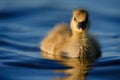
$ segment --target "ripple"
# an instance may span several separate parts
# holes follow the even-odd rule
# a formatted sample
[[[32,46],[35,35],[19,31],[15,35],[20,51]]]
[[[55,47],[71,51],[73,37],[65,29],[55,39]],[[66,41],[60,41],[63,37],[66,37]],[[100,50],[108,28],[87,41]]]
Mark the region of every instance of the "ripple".
[[[69,22],[71,15],[71,11],[76,8],[81,7],[82,7],[88,10],[90,14],[91,28],[91,32],[93,32],[96,36],[101,44],[102,52],[102,56],[93,63],[89,65],[91,69],[87,74],[86,77],[89,80],[119,80],[120,64],[119,65],[120,59],[120,39],[119,16],[119,4],[118,6],[119,1],[117,1],[109,0],[109,5],[108,3],[106,6],[107,0],[94,1],[95,6],[94,4],[93,6],[93,2],[84,0],[80,2],[77,0],[76,2],[70,1],[71,2],[64,1],[63,3],[63,0],[58,2],[55,0],[51,1],[45,0],[38,1],[38,0],[31,1],[31,0],[24,1],[24,0],[19,1],[19,2],[15,0],[10,1],[6,0],[2,0],[4,1],[0,1],[0,80],[51,80],[56,79],[61,80],[65,78],[73,78],[76,80],[75,77],[76,78],[80,79],[78,77],[70,75],[68,74],[76,74],[78,75],[80,71],[84,71],[85,69],[82,70],[81,67],[85,67],[83,65],[79,65],[79,61],[75,62],[77,61],[71,62],[68,58],[66,64],[71,65],[69,64],[75,65],[72,67],[61,64],[61,61],[55,60],[51,60],[42,58],[42,54],[39,49],[39,44],[48,31],[52,29],[52,28],[56,23],[63,22],[69,23]],[[80,73],[79,77],[82,75]]]

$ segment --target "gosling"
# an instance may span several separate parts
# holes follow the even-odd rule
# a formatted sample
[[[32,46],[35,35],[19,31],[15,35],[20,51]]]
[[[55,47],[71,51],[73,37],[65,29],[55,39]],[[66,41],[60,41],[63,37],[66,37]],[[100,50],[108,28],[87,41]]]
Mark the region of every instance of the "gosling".
[[[70,29],[69,26],[67,24],[63,23],[57,25],[43,40],[40,45],[40,48],[43,52],[54,55],[58,55],[68,57],[74,58],[79,57],[92,57],[96,58],[100,56],[101,52],[99,44],[95,38],[94,36],[89,33],[88,34],[89,25],[89,21],[88,16],[89,16],[87,11],[83,9],[77,9],[73,11],[72,19],[71,20],[70,25]]]

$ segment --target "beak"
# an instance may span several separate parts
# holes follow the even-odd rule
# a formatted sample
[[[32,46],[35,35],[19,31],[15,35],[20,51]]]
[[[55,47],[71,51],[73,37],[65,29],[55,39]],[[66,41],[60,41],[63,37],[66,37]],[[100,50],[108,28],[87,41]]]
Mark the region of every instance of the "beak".
[[[78,28],[83,30],[86,29],[86,23],[87,25],[86,21],[82,21],[84,22],[78,22],[78,27],[77,25]]]

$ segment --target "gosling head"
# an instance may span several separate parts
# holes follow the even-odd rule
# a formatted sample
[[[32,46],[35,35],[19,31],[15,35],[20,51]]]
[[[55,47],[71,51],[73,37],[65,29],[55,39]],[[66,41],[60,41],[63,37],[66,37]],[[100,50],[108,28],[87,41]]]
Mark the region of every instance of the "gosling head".
[[[76,9],[78,10],[74,10],[73,13],[70,26],[71,26],[72,31],[75,31],[76,33],[76,31],[80,33],[85,33],[88,29],[89,25],[87,24],[89,24],[88,19],[88,12],[86,10],[80,9]]]

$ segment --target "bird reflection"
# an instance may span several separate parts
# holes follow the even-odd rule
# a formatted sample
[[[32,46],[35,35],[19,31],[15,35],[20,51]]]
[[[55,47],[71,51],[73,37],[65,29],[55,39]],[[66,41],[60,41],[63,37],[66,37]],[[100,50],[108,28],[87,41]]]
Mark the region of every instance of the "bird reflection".
[[[91,68],[88,66],[97,58],[89,57],[84,58],[86,57],[82,58],[67,58],[59,56],[55,56],[47,54],[48,53],[44,53],[43,52],[42,57],[46,59],[58,60],[60,64],[62,64],[66,66],[73,67],[69,69],[59,70],[55,70],[55,72],[59,73],[63,73],[67,75],[68,76],[66,76],[60,77],[62,76],[54,78],[53,80],[86,80],[86,75],[87,73]]]

